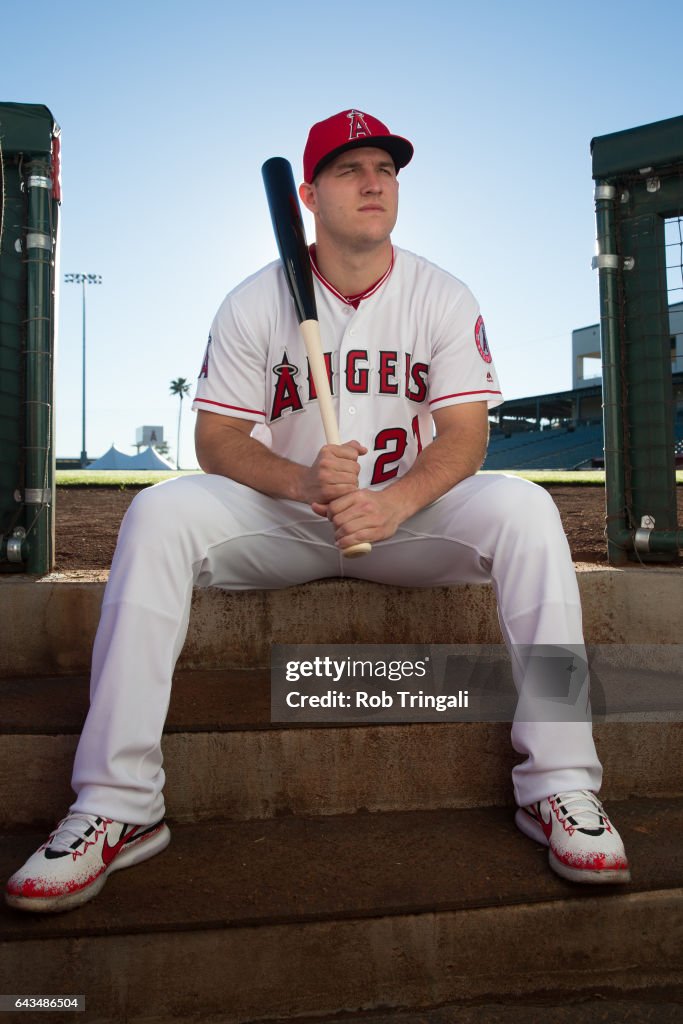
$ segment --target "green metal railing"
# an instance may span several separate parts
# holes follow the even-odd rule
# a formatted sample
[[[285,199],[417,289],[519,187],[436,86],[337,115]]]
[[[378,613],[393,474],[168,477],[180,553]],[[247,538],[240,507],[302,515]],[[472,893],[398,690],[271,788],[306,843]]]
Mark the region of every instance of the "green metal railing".
[[[677,525],[674,420],[676,402],[673,390],[670,311],[665,250],[665,219],[680,216],[683,209],[683,117],[592,140],[598,253],[593,262],[599,273],[602,350],[608,556],[611,564],[622,564],[631,559],[645,561],[671,561],[683,545],[683,533]]]
[[[52,187],[49,162],[35,159],[27,165],[25,178],[28,206],[26,241],[27,285],[27,308],[25,362],[26,373],[25,410],[25,470],[24,503],[26,512],[27,550],[27,571],[37,573],[48,571],[52,562],[51,511],[53,503],[54,475],[52,451],[53,314],[52,295],[54,285],[53,232],[50,195]]]
[[[0,104],[0,134],[4,205],[0,243],[0,571],[42,574],[52,569],[54,545],[54,485],[53,402],[56,266],[59,197],[58,128],[50,111],[42,105]]]

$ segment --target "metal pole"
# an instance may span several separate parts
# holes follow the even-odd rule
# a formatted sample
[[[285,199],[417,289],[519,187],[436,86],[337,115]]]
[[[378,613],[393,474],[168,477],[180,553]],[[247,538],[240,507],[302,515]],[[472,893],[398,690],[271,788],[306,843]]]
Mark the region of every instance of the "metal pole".
[[[624,328],[624,356],[627,385],[629,443],[627,451],[631,489],[631,528],[641,528],[643,520],[653,519],[657,532],[677,529],[677,518],[674,452],[675,448],[670,343],[672,334],[667,299],[667,282],[664,216],[650,210],[667,190],[649,193],[644,182],[636,182],[631,189],[631,202],[620,218],[620,239],[623,256],[635,267],[623,274],[623,294],[626,313]],[[650,546],[643,561],[671,561],[671,550]]]
[[[52,262],[54,242],[50,210],[52,182],[49,176],[50,167],[46,160],[35,160],[26,166],[25,186],[28,198],[28,213],[26,242],[27,264],[27,307],[25,373],[26,377],[26,459],[24,500],[26,512],[27,571],[39,575],[49,571],[52,563],[51,551],[53,487],[51,422],[52,418]]]
[[[86,275],[81,275],[82,291],[82,442],[80,460],[82,469],[86,467],[88,463],[86,441]]]
[[[65,283],[80,283],[82,287],[82,438],[80,460],[81,467],[85,468],[88,464],[86,437],[86,310],[86,284],[102,284],[102,277],[98,274],[68,273],[64,277]]]
[[[620,310],[618,276],[619,258],[616,252],[615,204],[617,200],[617,189],[606,181],[597,181],[595,199],[598,253],[592,264],[599,272],[602,365],[603,369],[603,411],[608,557],[612,565],[622,564],[629,559],[622,537],[629,526],[626,521],[627,498],[626,493],[624,446],[624,406],[620,368],[622,359],[620,331]]]

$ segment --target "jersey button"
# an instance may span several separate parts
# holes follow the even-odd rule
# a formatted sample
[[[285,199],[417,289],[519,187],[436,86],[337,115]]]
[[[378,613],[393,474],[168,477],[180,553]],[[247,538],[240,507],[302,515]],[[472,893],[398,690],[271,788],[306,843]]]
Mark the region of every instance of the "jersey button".
[[[348,409],[349,414],[354,415],[356,412],[356,407],[354,406],[350,406]]]

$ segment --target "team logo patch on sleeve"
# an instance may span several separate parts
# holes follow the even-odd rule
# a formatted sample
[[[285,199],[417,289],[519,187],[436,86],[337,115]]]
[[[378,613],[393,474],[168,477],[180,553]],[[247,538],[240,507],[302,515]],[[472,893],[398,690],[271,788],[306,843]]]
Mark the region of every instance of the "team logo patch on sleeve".
[[[211,343],[212,341],[211,334],[209,334],[208,340],[199,375],[199,379],[208,378],[209,364],[209,355]]]
[[[483,317],[480,315],[475,325],[475,339],[478,351],[484,361],[487,363],[492,363],[492,356],[489,347]]]

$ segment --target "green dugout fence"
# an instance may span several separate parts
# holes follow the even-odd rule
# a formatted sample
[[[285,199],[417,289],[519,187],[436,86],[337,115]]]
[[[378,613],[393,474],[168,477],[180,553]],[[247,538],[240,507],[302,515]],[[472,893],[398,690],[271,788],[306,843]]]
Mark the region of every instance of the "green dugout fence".
[[[59,202],[59,128],[47,106],[0,102],[0,161],[2,180],[2,215],[0,221],[0,572],[24,572],[42,574],[52,569],[54,545],[54,369]]]
[[[683,434],[683,116],[593,139],[591,144],[597,229],[597,254],[592,263],[599,273],[608,546],[609,561],[616,566],[630,561],[663,562],[674,560],[683,544],[683,533],[677,523],[676,482],[676,446]]]

